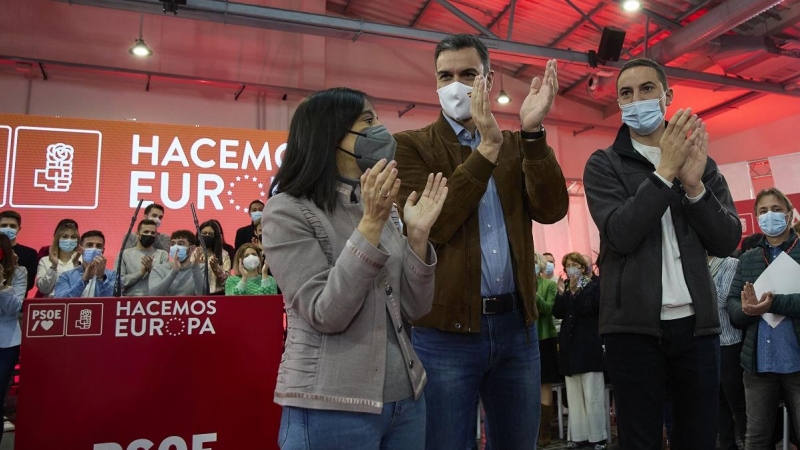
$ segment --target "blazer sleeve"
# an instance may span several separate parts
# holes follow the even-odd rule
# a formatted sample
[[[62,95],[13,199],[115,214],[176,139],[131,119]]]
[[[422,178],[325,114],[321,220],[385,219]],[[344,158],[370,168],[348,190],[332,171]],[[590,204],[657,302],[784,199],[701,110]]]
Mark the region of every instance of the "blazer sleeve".
[[[497,165],[487,159],[479,151],[472,151],[461,164],[457,165],[451,172],[443,171],[450,194],[446,197],[441,213],[430,231],[429,240],[435,244],[442,244],[448,242],[458,230],[475,211],[486,190],[490,178]],[[395,134],[397,145],[395,157],[397,162],[398,176],[402,181],[397,200],[397,205],[404,205],[408,197],[413,191],[422,192],[429,174],[441,171],[432,160],[426,157],[430,150],[429,146],[420,146],[419,139],[409,134],[418,132],[403,132]],[[398,208],[398,212],[403,215],[402,208]]]
[[[544,224],[553,224],[566,216],[569,204],[569,198],[565,179],[554,152],[548,145],[545,137],[534,140],[524,140],[519,133],[505,132],[504,140],[513,140],[517,148],[521,149],[523,157],[522,167],[525,183],[525,195],[528,207],[528,213],[531,220]]]
[[[403,288],[400,298],[401,307],[405,316],[412,322],[421,318],[429,312],[432,306],[434,291],[435,272],[437,260],[436,253],[431,244],[427,243],[427,261],[422,261],[414,252],[407,243],[407,239],[403,238],[406,242],[403,271]]]
[[[50,294],[54,290],[58,277],[57,271],[50,270],[51,264],[48,257],[46,256],[39,260],[37,268],[37,274],[36,285],[38,290],[43,294]]]
[[[16,316],[22,308],[23,300],[27,291],[27,269],[21,266],[16,268],[12,275],[9,285],[9,289],[0,290],[0,314],[7,316]]]
[[[557,293],[557,288],[556,283],[547,283],[547,287],[545,289],[544,296],[536,295],[537,309],[541,317],[553,316],[553,310]]]
[[[263,223],[263,239],[264,253],[271,271],[280,283],[287,309],[293,310],[316,330],[322,333],[337,333],[346,329],[361,308],[373,286],[376,277],[390,256],[387,252],[372,245],[355,229],[339,255],[334,255],[334,265],[329,267],[327,258],[316,237],[313,229],[297,205],[285,195],[278,195],[269,200],[265,208]]]
[[[72,270],[62,273],[58,278],[55,288],[54,297],[59,298],[71,298],[80,297],[87,284],[83,279],[83,272],[76,268]]]

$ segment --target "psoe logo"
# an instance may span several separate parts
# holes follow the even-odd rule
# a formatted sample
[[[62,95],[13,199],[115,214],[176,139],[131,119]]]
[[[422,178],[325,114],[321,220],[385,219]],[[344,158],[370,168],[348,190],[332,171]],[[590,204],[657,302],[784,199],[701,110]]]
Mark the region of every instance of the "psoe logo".
[[[217,442],[217,433],[207,433],[205,434],[192,435],[191,440],[191,447],[186,440],[178,436],[171,436],[166,438],[156,447],[157,444],[148,439],[136,439],[125,447],[121,444],[117,443],[102,443],[93,445],[93,450],[213,450],[213,447],[205,445]]]
[[[215,334],[212,318],[217,312],[215,300],[166,300],[134,301],[129,300],[125,301],[118,301],[116,311],[115,337],[168,336]]]

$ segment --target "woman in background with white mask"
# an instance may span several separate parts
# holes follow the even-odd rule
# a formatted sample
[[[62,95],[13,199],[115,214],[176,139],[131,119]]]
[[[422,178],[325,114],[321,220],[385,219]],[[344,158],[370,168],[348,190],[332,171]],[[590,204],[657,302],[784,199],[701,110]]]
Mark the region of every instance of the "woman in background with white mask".
[[[254,244],[245,244],[240,247],[235,256],[234,269],[237,275],[231,274],[227,279],[225,286],[225,295],[272,295],[277,294],[277,286],[274,278],[268,274],[268,265],[262,261],[260,250]]]
[[[575,252],[564,255],[562,263],[567,279],[558,284],[558,293],[553,309],[553,316],[563,319],[559,333],[559,351],[558,356],[560,372],[564,375],[569,407],[568,448],[584,447],[586,443],[594,445],[595,450],[606,450],[605,440],[608,438],[605,423],[603,347],[598,331],[600,291],[599,286],[586,275],[587,262],[580,253]]]
[[[42,297],[53,297],[57,280],[61,274],[80,265],[79,258],[82,252],[78,244],[78,240],[79,234],[77,226],[74,222],[64,222],[57,228],[50,246],[49,254],[41,258],[38,263],[37,272],[36,286],[39,292]]]

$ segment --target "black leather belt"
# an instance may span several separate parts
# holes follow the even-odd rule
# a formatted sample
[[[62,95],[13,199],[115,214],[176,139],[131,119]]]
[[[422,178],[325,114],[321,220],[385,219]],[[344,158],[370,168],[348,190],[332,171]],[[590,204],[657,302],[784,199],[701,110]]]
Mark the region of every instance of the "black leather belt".
[[[515,310],[521,308],[522,300],[518,293],[510,293],[493,296],[482,297],[482,314],[492,314],[503,313]]]

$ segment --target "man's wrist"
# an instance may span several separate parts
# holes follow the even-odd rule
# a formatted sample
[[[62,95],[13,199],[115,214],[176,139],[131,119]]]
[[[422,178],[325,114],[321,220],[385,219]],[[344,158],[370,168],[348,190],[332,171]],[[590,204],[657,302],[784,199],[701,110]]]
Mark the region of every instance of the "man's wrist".
[[[543,125],[539,124],[540,125],[534,127],[530,130],[523,127],[521,127],[520,135],[523,139],[532,140],[540,139],[544,137],[545,131]]]

